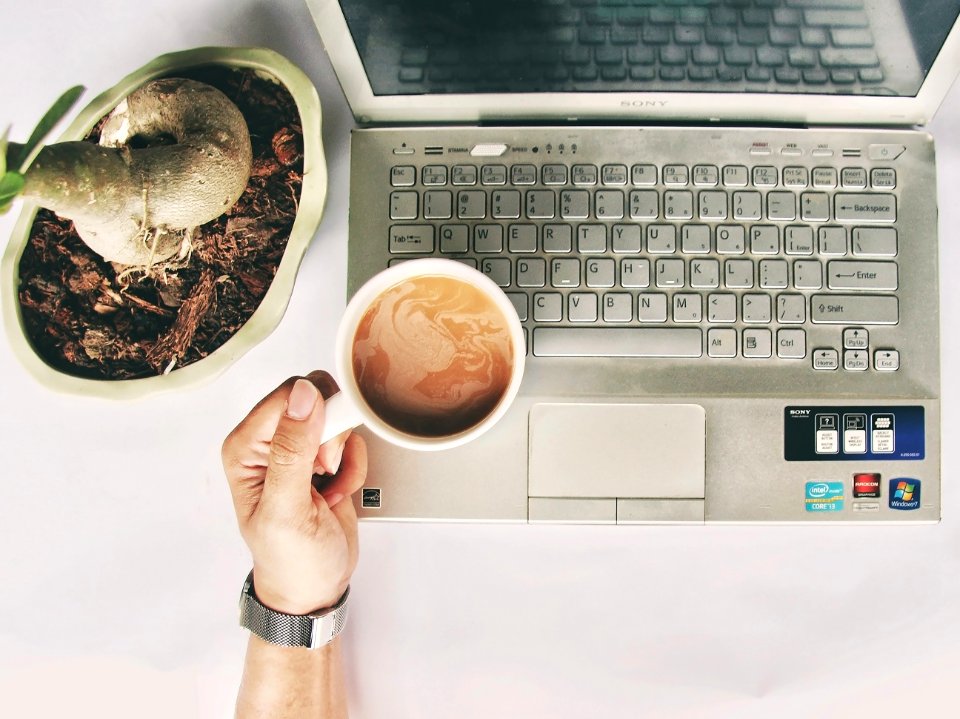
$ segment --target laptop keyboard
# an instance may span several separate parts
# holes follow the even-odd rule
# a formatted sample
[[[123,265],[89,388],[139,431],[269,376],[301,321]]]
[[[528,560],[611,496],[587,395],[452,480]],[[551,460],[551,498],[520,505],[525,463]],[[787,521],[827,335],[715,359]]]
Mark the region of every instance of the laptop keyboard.
[[[399,58],[398,92],[457,92],[466,87],[486,92],[605,90],[651,83],[689,83],[743,86],[755,92],[769,86],[790,86],[794,92],[821,92],[831,85],[844,92],[875,92],[886,79],[863,0],[544,0],[531,3],[501,3],[484,8],[482,18],[471,3],[450,3],[437,10],[435,25],[423,26],[419,15],[415,24],[399,6],[391,20],[406,39]],[[504,42],[501,37],[517,38],[517,28],[523,28],[524,42]]]
[[[512,301],[528,333],[528,350],[537,357],[575,356],[778,359],[805,362],[813,371],[894,371],[900,368],[900,348],[871,343],[871,327],[899,323],[897,171],[892,161],[903,147],[871,144],[870,157],[830,155],[790,164],[790,146],[773,156],[763,147],[752,163],[711,164],[705,151],[703,164],[639,161],[597,164],[586,158],[510,163],[501,160],[436,162],[427,157],[415,164],[401,159],[392,165],[384,189],[388,194],[389,264],[419,256],[447,256],[475,267],[495,281]],[[812,327],[835,326],[837,341],[821,347],[810,339]],[[476,146],[473,153],[495,152],[500,148]],[[546,146],[552,154],[577,149]]]

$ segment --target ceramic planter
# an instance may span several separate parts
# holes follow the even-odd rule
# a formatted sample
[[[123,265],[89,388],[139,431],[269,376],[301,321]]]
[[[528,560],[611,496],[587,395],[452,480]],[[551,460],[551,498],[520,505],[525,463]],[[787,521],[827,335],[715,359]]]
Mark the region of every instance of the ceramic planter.
[[[301,70],[273,51],[260,48],[230,48],[210,47],[163,55],[121,80],[117,85],[96,97],[77,117],[59,141],[80,140],[127,95],[148,81],[199,66],[219,65],[239,69],[249,69],[284,86],[296,102],[303,133],[303,178],[297,213],[284,254],[269,288],[252,316],[229,340],[205,358],[164,375],[122,380],[92,379],[76,377],[51,367],[36,353],[25,332],[18,295],[20,258],[27,244],[38,208],[32,204],[24,206],[0,264],[3,321],[9,341],[17,358],[40,383],[55,391],[106,398],[129,399],[160,391],[183,389],[211,379],[272,332],[285,312],[300,263],[321,219],[327,191],[327,173],[321,138],[321,107],[315,87]]]

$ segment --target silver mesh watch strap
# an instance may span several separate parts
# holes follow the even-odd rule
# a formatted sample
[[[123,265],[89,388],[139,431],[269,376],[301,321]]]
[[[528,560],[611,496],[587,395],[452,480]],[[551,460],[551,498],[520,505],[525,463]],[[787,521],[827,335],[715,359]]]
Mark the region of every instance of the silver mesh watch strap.
[[[260,603],[254,591],[252,570],[244,584],[240,602],[240,624],[264,640],[280,646],[318,648],[332,641],[342,630],[346,622],[349,587],[334,607],[310,615],[291,615],[273,610]]]

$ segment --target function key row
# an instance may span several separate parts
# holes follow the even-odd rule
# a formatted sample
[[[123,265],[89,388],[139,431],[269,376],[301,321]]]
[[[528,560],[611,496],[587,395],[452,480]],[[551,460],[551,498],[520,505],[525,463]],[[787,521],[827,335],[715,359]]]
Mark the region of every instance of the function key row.
[[[600,166],[589,164],[546,164],[539,168],[532,164],[516,164],[509,167],[503,164],[467,165],[426,165],[419,172],[420,183],[426,187],[453,186],[482,186],[527,185],[564,186],[570,184],[578,186],[652,186],[661,183],[666,186],[681,187],[691,185],[705,187],[772,187],[805,188],[809,186],[826,189],[841,187],[849,189],[894,189],[897,184],[896,171],[891,168],[846,167],[839,170],[833,167],[816,167],[811,170],[801,166],[791,166],[780,169],[771,165],[749,167],[742,165],[696,165],[691,168],[683,164],[667,164],[659,167],[651,162],[631,165],[609,164]],[[390,182],[393,187],[413,187],[417,184],[418,170],[412,164],[391,167]]]

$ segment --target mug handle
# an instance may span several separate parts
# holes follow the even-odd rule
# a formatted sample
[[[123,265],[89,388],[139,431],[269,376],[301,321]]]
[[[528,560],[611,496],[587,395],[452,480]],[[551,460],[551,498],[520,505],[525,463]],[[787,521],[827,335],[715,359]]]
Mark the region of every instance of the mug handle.
[[[348,398],[342,390],[325,401],[325,422],[321,437],[321,445],[340,434],[363,424],[363,416],[357,405]]]

